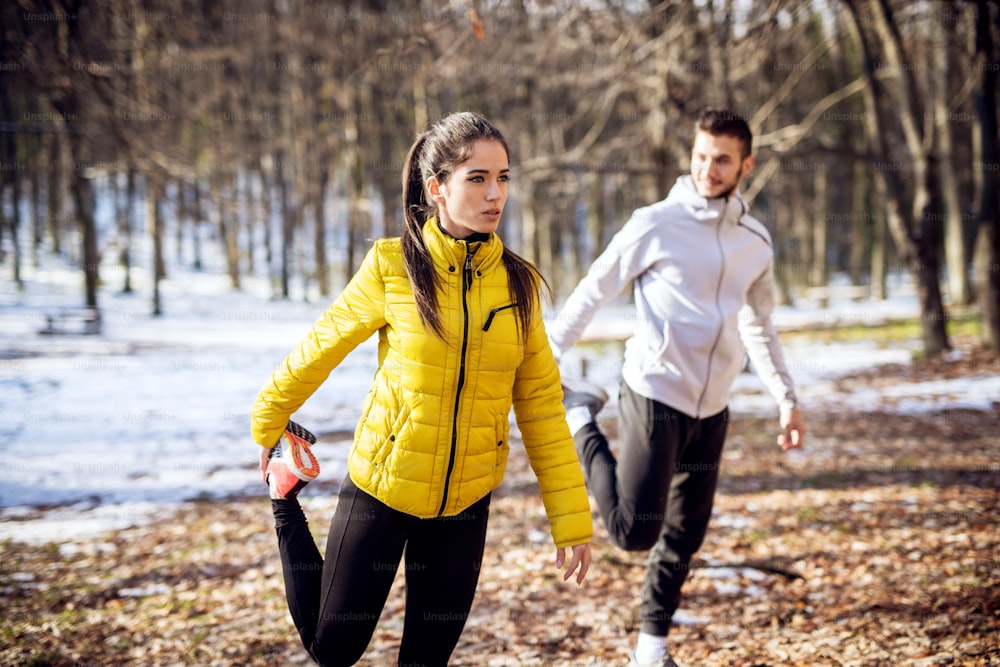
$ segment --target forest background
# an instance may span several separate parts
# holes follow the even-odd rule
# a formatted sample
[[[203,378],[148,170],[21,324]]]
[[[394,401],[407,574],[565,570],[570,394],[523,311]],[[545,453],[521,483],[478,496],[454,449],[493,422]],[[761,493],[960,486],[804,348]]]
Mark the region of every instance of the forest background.
[[[250,276],[268,276],[276,297],[326,300],[347,282],[374,237],[399,233],[401,163],[414,136],[449,111],[473,109],[493,118],[512,142],[515,181],[504,227],[505,242],[538,264],[562,298],[634,208],[662,199],[676,177],[688,170],[693,118],[706,105],[725,106],[746,117],[755,133],[758,164],[743,193],[775,238],[776,268],[783,304],[842,275],[865,297],[881,299],[889,273],[911,277],[919,295],[924,352],[932,356],[949,349],[948,322],[955,312],[979,314],[983,344],[1000,348],[1000,213],[996,95],[1000,9],[996,0],[675,0],[659,2],[473,2],[116,0],[100,3],[18,0],[0,8],[0,87],[3,91],[0,149],[0,259],[6,275],[20,282],[21,267],[45,253],[64,254],[79,265],[84,279],[81,305],[97,308],[101,266],[118,257],[122,291],[132,291],[134,271],[151,272],[151,313],[164,312],[159,286],[174,265],[226,272],[235,290]]]
[[[703,106],[724,105],[748,118],[759,163],[742,191],[774,239],[783,341],[811,427],[805,451],[776,454],[773,401],[741,374],[713,527],[690,577],[672,645],[681,665],[984,666],[1000,662],[997,460],[1000,405],[1000,160],[996,109],[1000,4],[997,0],[342,1],[266,0],[9,0],[0,4],[0,459],[0,663],[49,665],[306,664],[285,603],[270,514],[245,425],[257,386],[352,275],[373,238],[399,233],[400,175],[406,150],[418,132],[452,110],[478,110],[496,121],[512,144],[514,180],[501,231],[505,243],[539,264],[560,302],[633,209],[659,200],[688,168],[693,119]],[[548,525],[523,448],[514,447],[504,483],[494,494],[486,561],[475,605],[453,664],[507,667],[621,664],[633,644],[643,556],[614,549],[595,513],[595,567],[583,590],[561,585],[549,559]],[[302,493],[318,542],[322,545],[376,349],[355,352],[302,413],[318,435],[325,476]],[[405,600],[400,576],[363,664],[395,664]],[[620,374],[620,342],[575,347],[593,378],[613,392]],[[631,322],[608,308],[607,338],[618,338]],[[613,399],[600,420],[617,447],[617,418]]]

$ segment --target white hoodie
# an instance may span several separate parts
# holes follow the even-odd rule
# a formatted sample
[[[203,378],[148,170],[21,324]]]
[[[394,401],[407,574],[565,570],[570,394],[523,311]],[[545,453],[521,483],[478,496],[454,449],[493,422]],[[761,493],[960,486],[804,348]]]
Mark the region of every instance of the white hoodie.
[[[623,378],[635,392],[696,418],[714,415],[725,409],[733,382],[743,366],[744,349],[784,415],[796,406],[794,389],[771,318],[775,302],[772,243],[767,229],[750,215],[738,192],[726,198],[707,199],[697,194],[689,175],[679,178],[664,201],[637,210],[594,262],[547,330],[557,357],[575,344],[600,306],[617,296],[633,280],[636,320],[634,332],[626,343]]]

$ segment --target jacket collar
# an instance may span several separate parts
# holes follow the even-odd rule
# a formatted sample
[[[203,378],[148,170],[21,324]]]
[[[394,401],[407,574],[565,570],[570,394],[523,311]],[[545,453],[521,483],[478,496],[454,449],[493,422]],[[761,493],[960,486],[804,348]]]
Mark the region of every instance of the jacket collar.
[[[459,267],[463,265],[468,252],[473,252],[473,266],[480,271],[491,270],[501,263],[503,248],[501,240],[495,233],[491,233],[486,241],[470,241],[455,239],[441,229],[436,216],[427,219],[423,227],[423,239],[436,262],[443,263],[448,267],[453,266]]]
[[[748,207],[744,201],[738,188],[727,198],[706,198],[700,195],[694,187],[692,177],[686,174],[677,179],[666,199],[667,202],[682,204],[699,220],[714,221],[720,219],[736,224],[743,215],[748,213]]]

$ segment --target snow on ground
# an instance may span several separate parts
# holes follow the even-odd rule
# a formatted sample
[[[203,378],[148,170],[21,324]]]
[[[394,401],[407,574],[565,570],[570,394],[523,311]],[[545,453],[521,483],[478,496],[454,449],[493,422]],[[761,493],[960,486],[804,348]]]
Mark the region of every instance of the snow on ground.
[[[23,292],[10,281],[0,282],[0,453],[6,462],[0,471],[0,536],[28,541],[65,540],[142,522],[175,502],[264,490],[256,466],[257,449],[249,437],[249,410],[261,385],[324,309],[325,303],[271,300],[267,282],[250,280],[242,292],[232,292],[224,276],[177,271],[161,286],[165,315],[152,318],[148,288],[139,281],[137,294],[124,295],[107,286],[100,295],[104,332],[101,336],[40,335],[47,314],[81,302],[80,272],[57,265],[39,269],[25,267]],[[835,396],[830,381],[844,373],[882,363],[906,363],[914,348],[885,349],[868,342],[847,345],[809,345],[786,347],[789,366],[807,408],[869,410],[890,393],[897,409],[911,411],[957,407],[988,409],[1000,396],[1000,377],[905,385]],[[351,433],[376,365],[376,347],[372,339],[358,348],[298,413],[297,419],[319,433]],[[916,301],[906,295],[878,304],[844,301],[825,308],[803,306],[779,310],[774,318],[780,328],[794,328],[817,322],[849,322],[916,315]],[[593,348],[578,348],[565,355],[564,373],[579,372],[586,358],[587,377],[617,394],[621,345],[611,343]],[[773,413],[776,408],[756,376],[744,373],[738,380],[732,408],[736,413]],[[629,330],[628,309],[607,308],[588,329],[589,337],[614,338]],[[323,442],[317,449],[330,480],[344,476],[347,442]],[[105,273],[106,285],[120,285],[113,268]]]

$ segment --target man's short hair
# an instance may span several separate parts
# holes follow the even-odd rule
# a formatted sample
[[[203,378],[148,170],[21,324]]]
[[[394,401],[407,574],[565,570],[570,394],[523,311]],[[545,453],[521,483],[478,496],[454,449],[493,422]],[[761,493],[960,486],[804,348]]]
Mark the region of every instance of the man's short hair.
[[[716,136],[733,136],[743,144],[743,158],[749,156],[752,151],[752,133],[747,122],[744,117],[730,110],[710,107],[704,110],[698,118],[695,127],[696,131],[703,131]]]

